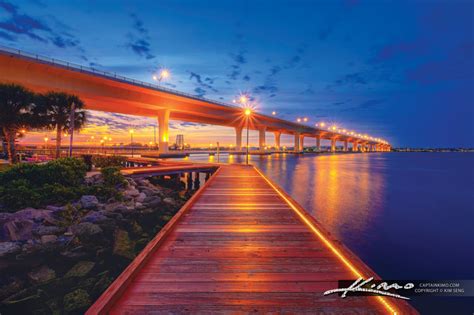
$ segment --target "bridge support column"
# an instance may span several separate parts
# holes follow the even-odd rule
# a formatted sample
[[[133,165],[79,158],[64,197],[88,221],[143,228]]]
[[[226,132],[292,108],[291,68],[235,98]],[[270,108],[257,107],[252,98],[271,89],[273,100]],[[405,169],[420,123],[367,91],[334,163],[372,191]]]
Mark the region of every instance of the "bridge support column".
[[[302,152],[304,151],[304,137],[305,136],[301,135],[299,137],[299,151]]]
[[[335,152],[336,150],[336,140],[337,139],[333,138],[331,140],[331,152]]]
[[[294,151],[298,153],[300,152],[300,145],[299,143],[300,139],[300,135],[299,133],[295,133],[294,138]]]
[[[274,132],[275,146],[276,150],[279,151],[281,146],[280,145],[281,133],[280,131],[276,131]]]
[[[316,147],[319,152],[321,149],[321,137],[319,136],[317,137],[316,138]]]
[[[357,152],[358,150],[358,143],[359,142],[355,141],[354,140],[352,150],[353,152]]]
[[[167,153],[168,151],[169,137],[169,124],[170,110],[163,110],[158,113],[159,132],[159,153]]]
[[[346,153],[348,150],[348,142],[346,139],[344,142],[344,149],[343,149]]]
[[[236,151],[241,151],[242,149],[242,127],[235,127],[236,135]]]
[[[266,144],[265,137],[266,127],[264,126],[260,126],[259,129],[259,147],[260,151],[264,151],[265,149]]]

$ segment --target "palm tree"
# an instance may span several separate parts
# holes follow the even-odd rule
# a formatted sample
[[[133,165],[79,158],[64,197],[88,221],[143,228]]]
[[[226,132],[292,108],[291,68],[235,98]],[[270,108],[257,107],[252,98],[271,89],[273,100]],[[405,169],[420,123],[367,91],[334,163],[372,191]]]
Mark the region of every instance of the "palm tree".
[[[83,101],[77,96],[61,92],[49,92],[42,95],[38,107],[37,111],[39,119],[46,124],[47,127],[52,130],[56,130],[56,158],[60,157],[60,151],[62,136],[63,132],[68,132],[71,127],[71,112],[74,111],[73,117],[73,122],[74,130],[79,130],[84,127],[86,120],[86,111],[83,109],[85,105]]]
[[[18,135],[18,131],[25,126],[39,127],[39,122],[33,119],[33,112],[35,108],[35,94],[29,90],[22,86],[14,84],[8,84],[2,83],[0,86],[0,127],[2,131],[2,138],[5,139],[8,157],[11,163],[16,163],[15,145],[15,141]]]

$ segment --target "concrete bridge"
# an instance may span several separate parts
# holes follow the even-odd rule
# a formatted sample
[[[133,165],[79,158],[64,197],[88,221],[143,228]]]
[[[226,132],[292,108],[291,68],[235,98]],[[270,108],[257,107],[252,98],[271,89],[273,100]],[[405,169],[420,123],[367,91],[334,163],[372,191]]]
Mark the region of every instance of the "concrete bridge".
[[[236,134],[236,150],[242,150],[242,130],[248,126],[250,130],[259,130],[259,147],[262,152],[266,146],[266,132],[274,133],[276,149],[280,149],[280,140],[281,134],[287,134],[294,135],[294,145],[295,151],[303,151],[305,138],[316,138],[316,147],[320,148],[322,139],[331,140],[331,151],[335,151],[338,142],[343,144],[344,151],[352,150],[357,151],[390,151],[390,145],[384,141],[352,132],[339,130],[328,130],[309,126],[258,113],[254,113],[249,117],[244,114],[244,110],[240,107],[191,95],[173,90],[87,67],[0,46],[0,82],[20,84],[36,92],[44,92],[52,90],[62,91],[75,94],[85,101],[87,109],[150,117],[156,117],[159,125],[159,147],[160,153],[167,153],[169,140],[169,119],[223,126],[234,127]]]

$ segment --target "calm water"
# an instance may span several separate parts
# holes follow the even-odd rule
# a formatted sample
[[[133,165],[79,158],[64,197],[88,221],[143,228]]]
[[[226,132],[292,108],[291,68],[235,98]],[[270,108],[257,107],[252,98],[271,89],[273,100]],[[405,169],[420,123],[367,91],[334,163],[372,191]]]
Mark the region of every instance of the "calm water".
[[[474,207],[473,203],[474,181],[474,153],[372,153],[371,154],[311,155],[296,156],[291,155],[251,156],[251,161],[281,186],[331,232],[336,236],[384,279],[474,279]],[[417,297],[411,302],[423,314],[474,314],[474,298]],[[222,154],[220,162],[240,162],[244,157],[231,157]],[[204,155],[190,157],[194,160],[216,160],[216,158]]]

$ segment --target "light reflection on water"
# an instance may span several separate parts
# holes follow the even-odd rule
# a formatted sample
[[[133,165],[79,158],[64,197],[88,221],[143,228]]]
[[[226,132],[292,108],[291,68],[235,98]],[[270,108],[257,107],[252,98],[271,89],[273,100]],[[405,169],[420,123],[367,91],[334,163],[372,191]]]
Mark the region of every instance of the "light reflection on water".
[[[472,201],[472,193],[474,189],[474,154],[468,153],[372,153],[368,154],[308,155],[277,154],[269,156],[250,156],[250,161],[278,184],[330,231],[383,278],[388,279],[474,279],[474,253],[472,245],[474,238],[474,207]],[[422,314],[452,314],[473,312],[474,298],[446,298],[416,297],[412,301]],[[245,163],[245,156],[220,155],[219,162]],[[206,155],[194,155],[189,159],[200,161],[217,161],[217,157],[210,157]]]

